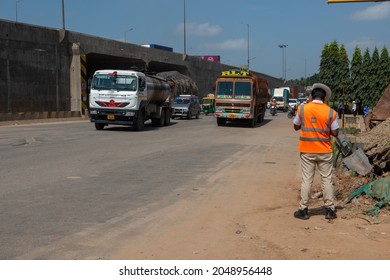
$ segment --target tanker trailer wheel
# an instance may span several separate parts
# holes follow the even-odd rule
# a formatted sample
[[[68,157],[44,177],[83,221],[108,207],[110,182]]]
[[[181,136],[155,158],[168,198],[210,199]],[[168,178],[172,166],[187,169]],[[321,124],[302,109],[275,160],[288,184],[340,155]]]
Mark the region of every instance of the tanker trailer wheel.
[[[161,110],[161,113],[160,118],[153,118],[152,121],[152,125],[156,127],[162,127],[165,123],[166,116],[166,112],[165,110]]]
[[[171,123],[171,113],[169,109],[166,109],[165,112],[165,119],[164,124],[165,126],[169,126]]]
[[[140,111],[137,117],[134,121],[134,130],[138,131],[142,131],[144,128],[145,127],[144,122],[144,112],[142,111]]]
[[[96,130],[103,130],[105,125],[101,123],[95,123],[95,126]]]

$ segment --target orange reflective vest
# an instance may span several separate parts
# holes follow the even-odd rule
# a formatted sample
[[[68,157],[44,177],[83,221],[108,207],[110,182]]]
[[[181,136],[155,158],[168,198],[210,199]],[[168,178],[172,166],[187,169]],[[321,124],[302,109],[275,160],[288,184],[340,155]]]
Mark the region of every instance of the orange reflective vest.
[[[299,106],[298,111],[298,116],[301,121],[300,137],[299,146],[299,151],[302,153],[332,153],[331,134],[331,123],[335,120],[337,116],[335,111],[325,104],[311,102],[307,104]]]

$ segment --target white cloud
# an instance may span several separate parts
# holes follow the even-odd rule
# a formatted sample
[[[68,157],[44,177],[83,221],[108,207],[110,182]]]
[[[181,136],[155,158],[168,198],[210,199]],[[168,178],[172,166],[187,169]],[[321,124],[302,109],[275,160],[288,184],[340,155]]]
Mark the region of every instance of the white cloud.
[[[382,3],[375,5],[368,8],[364,10],[357,12],[356,13],[352,15],[352,19],[359,21],[366,21],[381,20],[385,19],[390,18],[390,3]]]
[[[211,44],[209,43],[208,42],[207,47],[211,49],[222,50],[228,50],[239,51],[246,50],[247,48],[247,40],[245,39],[236,39],[234,40],[227,40],[220,43]]]
[[[220,33],[221,33],[222,29],[219,25],[211,25],[208,23],[199,23],[194,22],[190,23],[186,23],[186,34],[196,36],[214,36]],[[177,32],[182,33],[184,29],[184,25],[182,22],[177,28]]]
[[[372,49],[373,48],[376,46],[376,42],[370,39],[366,38],[362,39],[353,41],[347,43],[346,46],[349,49],[354,50],[356,46],[360,48],[363,51],[365,51],[366,48]]]

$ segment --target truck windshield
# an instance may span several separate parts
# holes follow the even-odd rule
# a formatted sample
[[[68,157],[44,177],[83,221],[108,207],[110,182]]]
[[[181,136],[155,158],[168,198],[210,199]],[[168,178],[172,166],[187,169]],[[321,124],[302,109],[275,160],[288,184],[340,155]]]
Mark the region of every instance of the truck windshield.
[[[120,75],[98,74],[96,74],[93,79],[92,84],[92,89],[101,90],[107,90],[130,91],[135,91],[137,87],[136,78],[137,80],[136,76]]]
[[[251,83],[249,82],[235,82],[235,88],[234,95],[236,99],[250,99],[251,97]]]
[[[272,97],[278,102],[283,102],[284,100],[284,98],[282,97]]]
[[[234,97],[233,96],[233,82],[227,81],[219,81],[217,87],[217,97],[220,98],[226,98],[226,99]]]

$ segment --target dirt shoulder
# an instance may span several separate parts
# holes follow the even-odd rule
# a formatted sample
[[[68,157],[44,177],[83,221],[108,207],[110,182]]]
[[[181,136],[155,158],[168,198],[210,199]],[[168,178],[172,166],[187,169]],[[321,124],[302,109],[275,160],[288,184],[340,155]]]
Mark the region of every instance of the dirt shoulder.
[[[112,259],[195,259],[275,259],[279,260],[302,259],[312,260],[323,259],[335,260],[340,259],[390,259],[390,218],[385,209],[377,219],[363,215],[361,206],[367,205],[364,198],[359,199],[359,203],[344,205],[344,201],[339,201],[338,219],[329,221],[324,218],[321,198],[311,200],[310,219],[306,221],[295,219],[293,213],[297,207],[299,199],[300,174],[299,159],[296,150],[296,136],[290,131],[286,131],[276,136],[265,145],[254,140],[248,144],[246,151],[233,156],[236,160],[207,179],[207,184],[195,189],[197,196],[186,199],[156,215],[154,222],[149,225],[146,232],[135,239],[127,240],[119,251],[108,257]],[[320,188],[319,179],[317,175],[313,189],[313,197]]]

